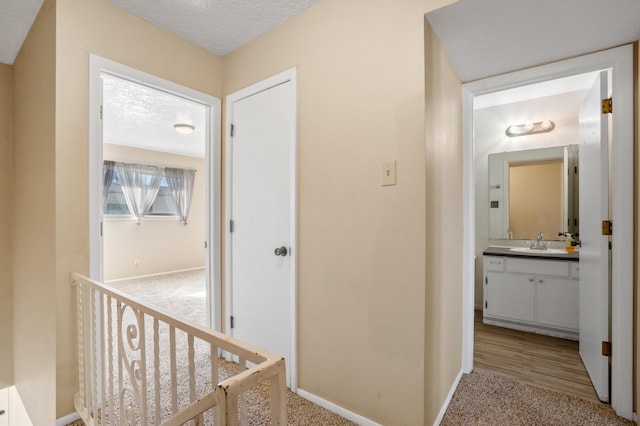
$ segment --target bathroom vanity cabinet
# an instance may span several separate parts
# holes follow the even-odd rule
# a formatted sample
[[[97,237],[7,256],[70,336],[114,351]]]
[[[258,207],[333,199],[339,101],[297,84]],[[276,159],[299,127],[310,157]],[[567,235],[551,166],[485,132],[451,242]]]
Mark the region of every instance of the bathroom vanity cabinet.
[[[497,256],[484,254],[483,297],[483,323],[565,338],[578,340],[579,318],[579,262],[575,259],[552,259],[530,258],[526,256]]]

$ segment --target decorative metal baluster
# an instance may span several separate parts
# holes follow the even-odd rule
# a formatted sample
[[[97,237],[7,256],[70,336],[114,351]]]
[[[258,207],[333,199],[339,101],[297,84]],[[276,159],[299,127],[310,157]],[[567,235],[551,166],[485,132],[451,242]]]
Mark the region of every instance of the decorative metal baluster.
[[[161,415],[161,404],[160,381],[160,356],[159,333],[159,322],[157,318],[154,318],[154,380],[155,402],[155,423],[158,424],[160,423]]]
[[[175,329],[174,325],[169,327],[170,333],[170,352],[171,386],[171,398],[172,414],[178,413],[177,394],[177,389],[178,385],[177,381],[176,362],[176,352]]]
[[[97,294],[99,299],[97,304],[100,308],[100,319],[98,329],[100,332],[99,337],[100,335],[99,346],[100,348],[98,360],[100,360],[101,389],[100,402],[100,418],[102,426],[106,424],[105,420],[106,416],[105,404],[107,403],[106,392],[107,384],[106,370],[104,367],[106,351],[105,353],[104,337],[105,317],[105,304],[106,298],[102,293],[98,292]]]
[[[146,365],[146,347],[145,332],[144,313],[140,311],[136,311],[136,316],[138,320],[139,331],[140,335],[138,343],[138,347],[140,351],[140,362],[139,369],[135,375],[137,380],[141,381],[141,385],[140,396],[142,421],[144,425],[148,424],[147,418],[148,412],[148,403]]]
[[[96,304],[97,293],[95,289],[92,288],[89,293],[90,328],[91,344],[91,396],[93,419],[97,418],[99,404],[98,395],[98,373],[99,366],[97,356],[98,352],[97,319],[98,314]]]
[[[76,298],[78,342],[78,361],[79,383],[79,391],[77,397],[80,401],[83,409],[86,409],[85,384],[85,363],[84,352],[85,348],[84,335],[84,314],[82,300],[83,302],[83,297],[84,287],[82,283],[76,281]]]
[[[114,368],[113,363],[114,359],[113,344],[113,315],[112,317],[113,302],[111,296],[107,296],[107,335],[108,355],[109,385],[109,424],[115,424],[115,419],[114,415],[115,411],[114,407],[116,399],[114,397],[114,386],[113,382],[114,378]]]
[[[117,399],[119,407],[119,419],[121,424],[126,424],[126,418],[124,402],[123,370],[124,355],[122,353],[124,349],[123,345],[122,330],[123,323],[122,312],[122,303],[118,301],[116,305],[117,309],[117,333],[118,341],[117,339],[118,362],[118,394]]]
[[[86,368],[85,375],[85,399],[87,412],[89,416],[92,416],[92,408],[93,402],[91,398],[92,383],[91,382],[92,375],[91,354],[91,340],[90,327],[91,317],[90,300],[91,288],[88,288],[83,294],[83,309],[85,313],[85,317],[83,322],[85,347],[84,351],[85,367]]]

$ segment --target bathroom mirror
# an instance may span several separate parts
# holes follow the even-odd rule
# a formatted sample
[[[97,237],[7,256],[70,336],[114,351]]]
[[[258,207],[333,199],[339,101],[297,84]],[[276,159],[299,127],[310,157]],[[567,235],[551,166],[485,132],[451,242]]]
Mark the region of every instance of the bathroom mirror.
[[[578,145],[566,146],[489,154],[489,217],[490,239],[535,240],[538,232],[543,232],[545,240],[563,240],[559,233],[579,234],[578,199],[579,195],[578,180]]]

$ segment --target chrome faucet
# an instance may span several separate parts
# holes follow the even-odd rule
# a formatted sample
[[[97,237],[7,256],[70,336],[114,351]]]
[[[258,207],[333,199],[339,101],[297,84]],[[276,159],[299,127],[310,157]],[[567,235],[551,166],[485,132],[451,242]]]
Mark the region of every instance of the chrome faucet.
[[[530,246],[531,249],[543,250],[547,250],[547,246],[544,242],[544,235],[541,231],[537,233],[537,238],[535,243],[532,242]]]

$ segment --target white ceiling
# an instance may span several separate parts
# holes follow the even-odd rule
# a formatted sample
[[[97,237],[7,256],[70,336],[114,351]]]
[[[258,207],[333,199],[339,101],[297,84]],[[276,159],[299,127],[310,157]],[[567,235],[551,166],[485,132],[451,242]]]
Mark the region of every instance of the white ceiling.
[[[321,0],[270,0],[266,1],[254,0],[107,0],[108,2],[137,16],[217,55],[222,56],[234,50],[310,7]],[[0,62],[12,65],[44,0],[0,0]]]
[[[455,3],[427,14],[427,18],[441,42],[461,80],[466,82],[600,50],[635,41],[640,38],[640,0],[460,0]]]
[[[203,105],[177,96],[109,75],[103,75],[103,138],[104,142],[201,158],[205,158],[206,122],[207,108]],[[172,126],[178,123],[195,125],[193,134],[179,134]]]
[[[13,64],[20,49],[44,0],[0,0],[0,63]]]
[[[227,54],[310,7],[320,0],[204,0],[107,0],[108,2],[179,36],[220,56]]]

